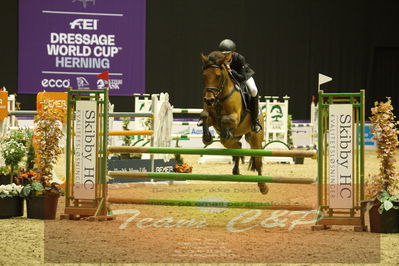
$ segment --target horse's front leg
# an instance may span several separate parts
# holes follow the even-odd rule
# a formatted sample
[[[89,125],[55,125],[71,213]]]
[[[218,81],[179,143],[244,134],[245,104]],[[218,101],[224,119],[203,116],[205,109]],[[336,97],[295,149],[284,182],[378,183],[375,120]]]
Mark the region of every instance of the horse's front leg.
[[[212,144],[213,140],[213,136],[211,134],[209,130],[209,126],[211,118],[210,119],[209,113],[205,110],[203,110],[200,115],[203,122],[203,126],[202,124],[203,129],[203,133],[202,140],[205,145],[209,145]]]
[[[238,125],[238,118],[236,114],[231,114],[229,115],[223,115],[221,119],[221,132],[220,137],[223,138],[228,139],[233,137],[234,135],[233,131]]]

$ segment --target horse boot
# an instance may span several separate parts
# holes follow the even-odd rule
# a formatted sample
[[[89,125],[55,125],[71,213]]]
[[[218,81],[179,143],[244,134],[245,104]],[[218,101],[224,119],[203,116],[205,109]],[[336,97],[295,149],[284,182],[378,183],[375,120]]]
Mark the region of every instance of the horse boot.
[[[262,128],[262,126],[258,118],[259,114],[259,94],[255,95],[257,96],[251,97],[250,101],[250,105],[252,124],[252,128],[251,128],[253,132],[258,133]]]

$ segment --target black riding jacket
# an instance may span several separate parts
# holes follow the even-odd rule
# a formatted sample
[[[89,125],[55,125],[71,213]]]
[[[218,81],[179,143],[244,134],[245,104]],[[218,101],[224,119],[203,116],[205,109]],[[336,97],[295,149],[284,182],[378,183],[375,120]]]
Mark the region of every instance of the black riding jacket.
[[[249,65],[246,61],[244,56],[236,52],[234,52],[232,56],[232,62],[230,63],[230,67],[232,71],[234,77],[237,81],[241,83],[247,80],[256,73],[255,72]]]

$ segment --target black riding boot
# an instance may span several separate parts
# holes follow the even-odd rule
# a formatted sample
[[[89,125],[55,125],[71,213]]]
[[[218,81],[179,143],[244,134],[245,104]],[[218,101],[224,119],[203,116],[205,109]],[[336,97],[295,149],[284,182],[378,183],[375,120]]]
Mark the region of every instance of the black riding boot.
[[[250,105],[252,124],[252,131],[256,132],[256,133],[260,131],[262,129],[262,125],[260,123],[258,118],[259,114],[259,95],[257,94],[256,96],[252,97],[251,96]]]

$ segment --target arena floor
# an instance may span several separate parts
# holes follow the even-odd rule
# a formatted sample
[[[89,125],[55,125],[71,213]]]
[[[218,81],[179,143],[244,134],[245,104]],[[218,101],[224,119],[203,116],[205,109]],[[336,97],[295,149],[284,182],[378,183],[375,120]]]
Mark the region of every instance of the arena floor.
[[[44,221],[19,218],[0,220],[0,236],[1,242],[0,265],[25,265],[46,263],[55,264],[80,263],[98,264],[123,263],[309,263],[315,264],[334,263],[366,263],[392,265],[398,262],[399,235],[382,235],[365,232],[354,232],[352,227],[338,226],[326,231],[311,231],[310,227],[315,218],[314,212],[232,209],[197,207],[184,207],[112,204],[112,209],[117,218],[113,221],[101,222],[54,220],[56,221]],[[196,200],[261,201],[281,203],[314,205],[316,200],[315,185],[269,184],[269,195],[262,195],[258,192],[257,185],[248,183],[192,182],[188,184],[164,185],[113,185],[109,191],[110,197],[158,198]],[[316,177],[316,160],[306,159],[304,165],[266,164],[263,171],[263,175],[297,177]],[[184,156],[184,161],[193,167],[193,173],[206,173],[229,174],[233,165],[226,164],[198,164],[198,156]],[[374,151],[366,151],[366,175],[378,172],[378,162]],[[63,173],[63,162],[59,162],[57,170],[60,177]],[[62,214],[64,201],[60,199],[58,213]],[[245,165],[241,168],[243,174],[250,174]]]

